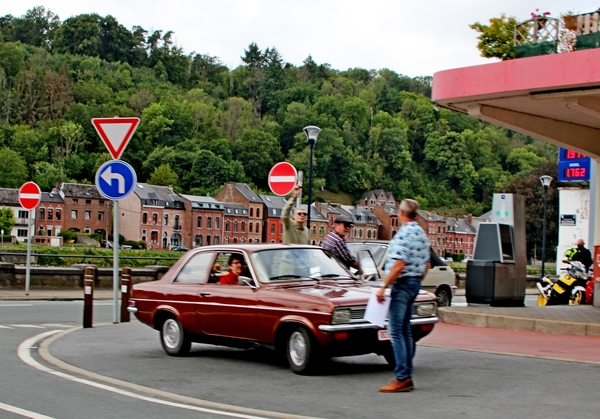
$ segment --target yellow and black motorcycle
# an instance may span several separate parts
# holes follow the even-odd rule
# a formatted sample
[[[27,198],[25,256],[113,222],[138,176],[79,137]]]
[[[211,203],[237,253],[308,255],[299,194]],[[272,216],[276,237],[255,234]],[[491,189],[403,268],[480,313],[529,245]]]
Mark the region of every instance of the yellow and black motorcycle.
[[[560,268],[566,271],[560,277],[552,279],[548,274],[540,281],[535,283],[540,293],[538,297],[538,306],[555,305],[576,305],[585,304],[586,294],[585,288],[588,278],[588,276],[582,263],[578,261],[570,261],[564,260],[563,262],[569,265],[567,268]]]

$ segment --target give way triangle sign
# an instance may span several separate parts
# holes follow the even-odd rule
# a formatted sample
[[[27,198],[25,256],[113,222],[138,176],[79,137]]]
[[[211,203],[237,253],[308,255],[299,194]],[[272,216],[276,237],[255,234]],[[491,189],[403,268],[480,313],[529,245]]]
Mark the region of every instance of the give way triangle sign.
[[[140,122],[140,119],[136,117],[115,117],[113,118],[93,118],[92,123],[115,161],[120,158]]]

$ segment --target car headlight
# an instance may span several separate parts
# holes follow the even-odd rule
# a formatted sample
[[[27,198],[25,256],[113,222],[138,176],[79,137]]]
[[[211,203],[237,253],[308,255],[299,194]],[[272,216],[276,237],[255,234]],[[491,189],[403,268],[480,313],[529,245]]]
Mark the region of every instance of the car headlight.
[[[416,304],[415,307],[415,314],[418,316],[422,317],[431,316],[435,314],[436,313],[437,305],[434,301],[430,303],[424,303]]]
[[[333,324],[346,323],[347,323],[351,321],[351,309],[349,308],[336,308],[334,311],[332,321]]]

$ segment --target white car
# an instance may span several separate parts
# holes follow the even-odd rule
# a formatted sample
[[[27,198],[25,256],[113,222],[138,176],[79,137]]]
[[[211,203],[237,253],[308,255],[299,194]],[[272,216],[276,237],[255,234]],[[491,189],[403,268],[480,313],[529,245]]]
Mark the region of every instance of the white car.
[[[421,284],[422,289],[432,292],[438,297],[438,306],[450,306],[453,297],[457,288],[455,274],[451,267],[447,265],[445,261],[441,259],[434,250],[430,248],[430,261],[431,265],[426,275]],[[389,241],[383,241],[371,240],[373,241],[353,242],[347,243],[349,250],[357,259],[361,260],[361,255],[368,251],[373,258],[377,266],[378,271],[381,278],[385,277],[384,268],[388,253],[389,245]]]

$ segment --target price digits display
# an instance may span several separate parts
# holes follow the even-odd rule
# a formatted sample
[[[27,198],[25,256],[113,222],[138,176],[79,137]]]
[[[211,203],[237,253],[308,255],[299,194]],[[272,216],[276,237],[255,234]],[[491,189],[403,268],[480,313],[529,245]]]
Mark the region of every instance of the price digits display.
[[[558,180],[566,182],[571,181],[588,181],[590,178],[590,158],[585,155],[572,150],[561,148],[559,155],[559,167]]]

